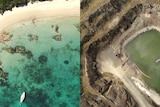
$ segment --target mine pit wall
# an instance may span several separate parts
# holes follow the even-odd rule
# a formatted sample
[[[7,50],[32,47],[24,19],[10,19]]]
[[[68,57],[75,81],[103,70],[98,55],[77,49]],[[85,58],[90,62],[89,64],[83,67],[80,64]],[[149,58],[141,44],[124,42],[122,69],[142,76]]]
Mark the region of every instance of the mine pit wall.
[[[138,4],[132,8],[122,17],[121,18],[117,25],[113,29],[106,33],[103,37],[98,39],[98,40],[91,43],[86,51],[87,66],[87,70],[89,81],[90,84],[93,89],[97,89],[101,94],[105,96],[105,92],[108,92],[109,94],[109,88],[110,90],[111,86],[115,86],[114,85],[111,80],[107,81],[108,80],[103,80],[103,77],[99,73],[96,66],[96,62],[97,52],[98,52],[106,47],[113,42],[116,38],[120,37],[123,33],[124,32],[128,30],[139,14],[141,14],[142,10],[142,4]],[[86,20],[85,24],[81,23],[82,28],[82,32],[84,27],[89,32],[81,41],[81,46],[83,47],[84,44],[89,41],[91,37],[95,34],[96,30],[98,33],[99,28],[103,27],[103,24],[100,26],[102,24],[94,25],[96,24],[92,24],[92,20],[90,19],[91,22],[87,22]],[[103,20],[107,17],[102,16],[105,17],[98,21],[97,23],[102,23],[106,22],[109,19],[105,20]],[[158,107],[153,101],[149,100],[151,104],[155,107]],[[108,86],[104,88],[99,85],[101,84],[105,84]],[[85,25],[87,23],[91,23],[92,25],[89,24],[90,27],[91,25],[91,31],[89,27]],[[130,96],[130,98],[132,98],[129,93],[128,93],[126,89],[126,95]],[[133,99],[132,99],[134,103],[134,104],[136,107],[138,106]],[[100,84],[96,84],[99,82],[100,80]],[[93,16],[96,17],[98,16]],[[99,26],[98,28],[96,27]]]
[[[86,34],[84,38],[82,38],[81,43],[81,45],[85,44],[88,40],[89,41],[92,36],[95,35],[96,31],[101,30],[99,29],[103,28],[104,24],[102,24],[110,20],[111,20],[116,13],[120,12],[121,8],[127,3],[131,0],[110,0],[110,2],[107,2],[109,3],[103,5],[103,6],[99,8],[95,11],[92,13],[91,14],[88,18],[86,22],[81,23],[81,26],[86,26],[86,28],[88,27],[90,28],[85,30],[89,30],[87,34]],[[84,3],[81,3],[81,7],[84,7],[83,4]]]
[[[88,60],[87,72],[89,76],[91,85],[93,85],[91,84],[95,82],[90,80],[96,80],[97,76],[97,74],[99,74],[97,70],[97,68],[92,68],[96,65],[93,63],[96,63],[97,52],[98,52],[102,49],[104,49],[107,45],[111,44],[116,35],[120,36],[122,34],[121,30],[124,29],[124,31],[128,29],[134,21],[137,16],[133,15],[134,14],[138,14],[141,12],[136,10],[138,10],[138,9],[142,10],[142,5],[140,4],[136,6],[126,13],[125,16],[122,17],[118,25],[119,26],[117,26],[110,31],[100,39],[99,39],[91,44],[89,47],[89,49],[87,51],[87,62]]]

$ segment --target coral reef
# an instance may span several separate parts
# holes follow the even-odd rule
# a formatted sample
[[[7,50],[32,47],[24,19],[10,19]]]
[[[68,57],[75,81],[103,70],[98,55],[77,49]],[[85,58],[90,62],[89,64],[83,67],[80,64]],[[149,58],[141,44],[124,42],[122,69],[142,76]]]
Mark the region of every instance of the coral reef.
[[[53,40],[54,39],[57,41],[61,41],[62,39],[61,35],[57,35],[53,36]]]
[[[2,49],[12,54],[19,53],[20,54],[25,55],[29,58],[33,57],[33,56],[32,52],[28,50],[23,46],[17,46],[13,47],[5,47]]]
[[[39,57],[39,61],[41,64],[46,63],[48,59],[47,56],[43,55],[40,55]]]

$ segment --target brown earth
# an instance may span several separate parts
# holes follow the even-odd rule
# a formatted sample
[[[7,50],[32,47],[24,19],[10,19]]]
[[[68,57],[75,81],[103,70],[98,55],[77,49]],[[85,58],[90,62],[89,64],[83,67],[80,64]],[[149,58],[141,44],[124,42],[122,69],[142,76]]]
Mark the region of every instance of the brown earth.
[[[111,45],[116,44],[116,42],[119,38],[126,39],[122,37],[127,31],[131,30],[133,24],[135,24],[137,19],[145,12],[154,15],[155,9],[158,15],[158,7],[154,8],[155,4],[160,4],[160,0],[102,0],[82,0],[81,3],[81,28],[80,26],[81,32],[81,107],[140,107],[140,105],[135,98],[133,94],[124,84],[121,80],[110,73],[106,73],[102,75],[98,70],[98,65],[96,60],[97,58],[97,54],[102,50]],[[159,107],[149,98],[145,99],[153,107]],[[142,23],[146,26],[151,25],[153,20],[152,21],[148,21],[148,19]],[[119,53],[115,56],[122,58],[121,53]],[[137,31],[139,28],[134,31],[132,28],[132,33]],[[145,94],[144,97],[148,97]],[[141,26],[142,29],[144,26]],[[150,22],[149,24],[146,22]]]

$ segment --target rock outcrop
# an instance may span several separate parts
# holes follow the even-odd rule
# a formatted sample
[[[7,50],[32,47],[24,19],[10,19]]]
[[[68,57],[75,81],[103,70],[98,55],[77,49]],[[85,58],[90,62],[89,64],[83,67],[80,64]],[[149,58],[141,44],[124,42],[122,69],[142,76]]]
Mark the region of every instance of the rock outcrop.
[[[99,4],[99,8],[96,3],[99,3],[99,1],[89,0],[82,0],[81,3],[81,28],[80,26],[81,32],[81,107],[139,107],[138,103],[136,101],[133,97],[128,90],[118,78],[118,80],[111,76],[104,76],[100,74],[98,70],[98,66],[96,62],[97,53],[102,50],[109,45],[113,43],[115,39],[119,37],[131,27],[135,20],[139,17],[143,10],[143,3],[141,2],[129,0],[121,0],[117,1],[117,0],[104,1],[103,3]],[[117,54],[117,56],[121,57],[121,54]],[[152,105],[156,105],[153,102]]]
[[[16,46],[14,47],[4,47],[3,50],[5,50],[10,53],[13,54],[18,53],[22,55],[26,55],[29,59],[30,58],[33,56],[32,52],[28,50],[23,46]]]
[[[0,67],[0,86],[7,86],[8,85],[6,81],[7,81],[7,79],[8,73],[3,71],[2,67],[1,69]]]

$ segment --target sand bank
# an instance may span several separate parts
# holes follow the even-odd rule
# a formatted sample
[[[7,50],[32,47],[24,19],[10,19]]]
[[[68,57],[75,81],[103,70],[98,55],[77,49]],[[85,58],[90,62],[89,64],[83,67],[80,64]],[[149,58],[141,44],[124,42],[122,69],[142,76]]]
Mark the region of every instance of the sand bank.
[[[27,6],[21,7],[16,8],[16,7],[11,11],[7,11],[2,15],[0,15],[0,36],[6,28],[10,26],[19,22],[27,21],[28,20],[32,20],[36,18],[40,18],[51,17],[55,18],[62,17],[75,16],[79,16],[80,14],[80,0],[67,0],[69,1],[63,0],[55,0],[51,1],[39,2],[32,3],[34,4],[28,3],[28,5]]]

